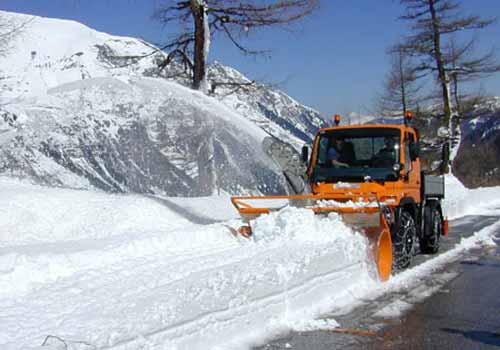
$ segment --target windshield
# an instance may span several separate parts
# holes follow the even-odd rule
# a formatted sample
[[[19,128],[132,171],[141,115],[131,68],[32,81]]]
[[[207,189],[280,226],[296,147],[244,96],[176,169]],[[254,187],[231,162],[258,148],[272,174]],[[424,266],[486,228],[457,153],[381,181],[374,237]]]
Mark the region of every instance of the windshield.
[[[320,134],[317,161],[313,174],[313,182],[357,181],[375,180],[380,181],[395,181],[399,177],[393,166],[400,163],[400,129],[382,128],[364,128],[360,129],[337,130],[327,131]]]

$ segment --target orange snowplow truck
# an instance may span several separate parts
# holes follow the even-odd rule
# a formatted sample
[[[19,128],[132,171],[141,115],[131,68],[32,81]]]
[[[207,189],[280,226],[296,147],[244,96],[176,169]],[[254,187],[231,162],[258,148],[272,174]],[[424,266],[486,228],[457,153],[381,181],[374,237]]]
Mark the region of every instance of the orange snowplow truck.
[[[441,203],[444,197],[444,179],[439,176],[426,175],[421,171],[419,137],[417,131],[409,125],[412,114],[407,112],[404,124],[378,124],[339,126],[340,116],[335,116],[336,126],[320,129],[314,140],[311,155],[307,146],[302,149],[302,160],[305,172],[306,190],[297,195],[232,197],[232,202],[247,224],[239,228],[239,233],[245,236],[251,236],[251,220],[258,216],[289,206],[308,208],[318,214],[327,214],[335,212],[341,215],[345,223],[358,229],[368,237],[370,244],[370,254],[380,280],[387,280],[391,275],[393,268],[400,269],[408,267],[417,251],[427,254],[437,253],[441,235],[447,235],[448,223],[444,218]]]

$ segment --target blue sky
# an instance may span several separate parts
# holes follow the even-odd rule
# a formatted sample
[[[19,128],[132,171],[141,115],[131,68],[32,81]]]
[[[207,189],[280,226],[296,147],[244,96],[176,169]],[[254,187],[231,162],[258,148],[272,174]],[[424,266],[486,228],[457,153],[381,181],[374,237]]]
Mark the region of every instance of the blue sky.
[[[297,100],[319,110],[325,115],[352,112],[368,113],[371,109],[377,92],[380,88],[388,67],[387,47],[395,42],[406,30],[407,24],[396,19],[404,10],[397,0],[323,0],[320,10],[310,17],[293,27],[293,31],[276,29],[252,33],[246,42],[251,48],[272,50],[270,57],[247,57],[242,55],[227,41],[214,38],[209,60],[217,60],[235,68],[252,78],[262,79],[271,83],[275,83]],[[166,28],[151,18],[152,13],[161,0],[0,0],[0,9],[5,10],[26,13],[42,16],[77,20],[95,29],[117,35],[140,37],[160,45],[174,28]],[[464,12],[488,17],[500,15],[500,0],[462,0]],[[500,21],[480,32],[482,48],[496,47],[500,58]],[[489,94],[500,96],[500,73],[481,83],[483,89]],[[479,88],[479,82],[470,87]]]

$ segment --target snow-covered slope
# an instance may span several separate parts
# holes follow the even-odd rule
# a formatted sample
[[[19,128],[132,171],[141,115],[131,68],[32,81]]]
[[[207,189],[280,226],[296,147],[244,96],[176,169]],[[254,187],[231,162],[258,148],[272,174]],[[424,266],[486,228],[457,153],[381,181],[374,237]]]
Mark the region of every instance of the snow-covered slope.
[[[280,170],[262,151],[261,140],[270,133],[298,147],[310,138],[321,122],[316,112],[302,106],[282,93],[265,89],[257,94],[238,94],[215,98],[202,95],[164,78],[168,74],[158,69],[158,64],[165,58],[163,53],[154,51],[154,47],[137,39],[113,36],[95,31],[76,22],[26,16],[2,12],[2,15],[24,24],[24,30],[15,37],[7,54],[0,58],[0,67],[10,67],[1,71],[0,158],[0,172],[29,177],[40,183],[81,188],[95,187],[106,190],[123,192],[127,191],[189,196],[206,195],[217,192],[240,193],[282,193],[287,190]],[[217,65],[219,80],[235,74],[233,70]]]
[[[6,103],[33,96],[44,95],[48,89],[67,83],[88,78],[118,75],[133,73],[142,73],[152,66],[154,59],[159,57],[154,55],[141,60],[129,58],[124,58],[119,62],[111,62],[111,57],[134,57],[147,54],[152,51],[152,47],[136,39],[124,37],[116,37],[93,30],[77,22],[73,21],[38,17],[0,11],[1,16],[22,27],[18,34],[14,37],[5,56],[0,58],[0,67],[2,67],[2,102]],[[123,68],[116,68],[120,62]]]

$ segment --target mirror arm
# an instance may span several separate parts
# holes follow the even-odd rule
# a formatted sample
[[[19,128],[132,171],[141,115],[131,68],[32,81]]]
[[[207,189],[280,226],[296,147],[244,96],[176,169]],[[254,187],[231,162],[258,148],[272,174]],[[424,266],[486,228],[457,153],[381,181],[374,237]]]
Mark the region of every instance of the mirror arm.
[[[308,164],[309,156],[309,150],[307,146],[305,144],[302,148],[302,159],[303,163]]]

